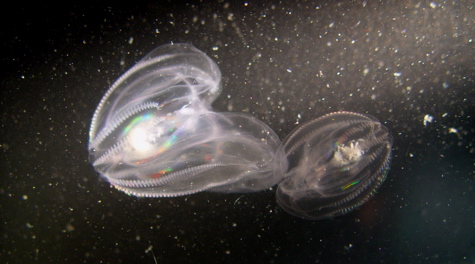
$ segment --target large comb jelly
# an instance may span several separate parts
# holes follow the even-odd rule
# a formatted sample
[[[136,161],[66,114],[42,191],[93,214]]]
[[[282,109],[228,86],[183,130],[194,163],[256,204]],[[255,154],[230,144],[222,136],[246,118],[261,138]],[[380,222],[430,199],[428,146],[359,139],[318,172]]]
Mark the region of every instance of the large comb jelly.
[[[267,125],[250,115],[238,113],[221,113],[213,112],[210,105],[220,93],[220,72],[216,64],[202,52],[187,44],[175,44],[158,47],[129,70],[114,83],[101,100],[92,120],[89,145],[90,160],[96,170],[118,189],[135,196],[160,197],[185,195],[206,190],[225,192],[245,192],[262,190],[275,184],[272,166],[273,157],[280,141],[274,132]]]

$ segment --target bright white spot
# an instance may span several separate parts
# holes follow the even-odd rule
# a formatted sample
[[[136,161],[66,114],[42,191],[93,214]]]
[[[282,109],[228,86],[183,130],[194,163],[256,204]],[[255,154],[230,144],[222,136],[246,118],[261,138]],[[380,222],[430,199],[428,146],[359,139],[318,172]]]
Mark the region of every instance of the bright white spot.
[[[132,38],[134,37],[130,37],[128,41],[129,44],[133,44],[134,39]]]
[[[301,118],[301,114],[299,114],[297,115],[297,119],[295,123],[295,124],[299,124]]]
[[[291,73],[293,71],[291,69],[287,69],[287,72]]]
[[[427,126],[427,124],[433,122],[433,116],[431,116],[427,114],[424,116],[424,118],[423,122],[424,126]]]
[[[452,133],[456,134],[459,139],[461,139],[461,136],[456,128],[449,128],[448,131],[450,133]]]
[[[146,143],[142,140],[145,138],[146,134],[144,130],[139,128],[138,128],[134,130],[133,130],[130,137],[132,145],[136,149],[143,149],[143,147]]]
[[[430,7],[432,8],[436,8],[437,6],[438,5],[434,2],[430,2]]]
[[[344,246],[345,250],[349,250],[354,246],[350,243],[348,246]]]
[[[369,68],[365,68],[363,71],[363,75],[366,76],[369,72]]]
[[[402,73],[401,72],[397,72],[393,74],[395,77],[398,77],[402,75]]]
[[[133,129],[132,130],[128,136],[128,140],[131,148],[131,150],[130,150],[137,159],[148,157],[154,149],[155,146],[149,142],[148,137],[148,133],[147,128],[143,125],[145,124],[141,124]]]
[[[23,200],[27,200],[28,198],[28,196],[27,195],[23,195],[22,198]]]

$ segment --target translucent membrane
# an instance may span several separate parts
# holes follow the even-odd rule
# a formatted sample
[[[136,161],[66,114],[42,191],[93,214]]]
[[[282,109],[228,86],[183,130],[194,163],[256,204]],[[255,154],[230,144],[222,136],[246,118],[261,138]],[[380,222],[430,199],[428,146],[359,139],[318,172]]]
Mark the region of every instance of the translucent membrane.
[[[374,117],[348,112],[341,112],[330,114],[310,122],[294,130],[282,144],[272,129],[262,122],[248,114],[238,113],[221,113],[212,111],[211,104],[221,92],[220,84],[221,74],[216,64],[202,52],[187,43],[160,46],[150,53],[116,81],[103,97],[93,117],[90,132],[89,150],[90,160],[96,170],[118,189],[135,196],[156,197],[172,197],[204,191],[225,192],[253,192],[262,190],[278,184],[277,199],[284,210],[302,218],[317,219],[345,213],[363,203],[383,181],[389,168],[392,139],[387,130]]]

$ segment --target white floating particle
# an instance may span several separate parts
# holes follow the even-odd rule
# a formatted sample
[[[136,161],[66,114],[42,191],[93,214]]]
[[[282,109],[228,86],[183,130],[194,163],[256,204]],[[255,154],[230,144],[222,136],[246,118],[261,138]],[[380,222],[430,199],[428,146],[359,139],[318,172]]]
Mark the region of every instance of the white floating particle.
[[[402,73],[400,72],[396,72],[392,74],[396,77],[398,77],[402,75]]]
[[[132,38],[134,37],[130,37],[128,41],[129,44],[133,44],[134,39]]]
[[[434,9],[435,8],[437,7],[437,4],[434,2],[430,2],[430,7]]]
[[[453,133],[456,134],[459,139],[461,139],[461,135],[460,134],[456,128],[449,128],[448,131],[449,133]]]
[[[153,247],[151,244],[145,251],[145,253],[147,253],[151,251],[152,251]]]
[[[427,113],[424,117],[423,123],[425,127],[426,126],[428,125],[426,124],[433,122],[433,116],[431,116],[428,114]]]

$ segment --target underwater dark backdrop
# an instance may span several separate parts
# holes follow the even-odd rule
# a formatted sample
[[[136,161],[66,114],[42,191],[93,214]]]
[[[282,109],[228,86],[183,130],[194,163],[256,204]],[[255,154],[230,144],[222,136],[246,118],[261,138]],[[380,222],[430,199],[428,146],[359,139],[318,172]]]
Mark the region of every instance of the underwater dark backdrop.
[[[475,2],[469,1],[218,1],[152,1],[145,4],[83,5],[63,4],[54,6],[16,3],[1,16],[0,82],[1,88],[0,249],[0,263],[475,263]],[[392,161],[388,177],[371,200],[355,211],[332,219],[314,221],[297,218],[283,211],[275,201],[275,188],[250,194],[223,194],[206,192],[174,198],[135,198],[116,190],[95,172],[88,159],[88,133],[92,116],[102,96],[116,79],[154,48],[168,43],[190,43],[217,62],[222,74],[222,93],[213,104],[214,111],[248,112],[270,126],[282,141],[297,125],[329,113],[343,110],[372,115],[388,128],[394,140]]]

